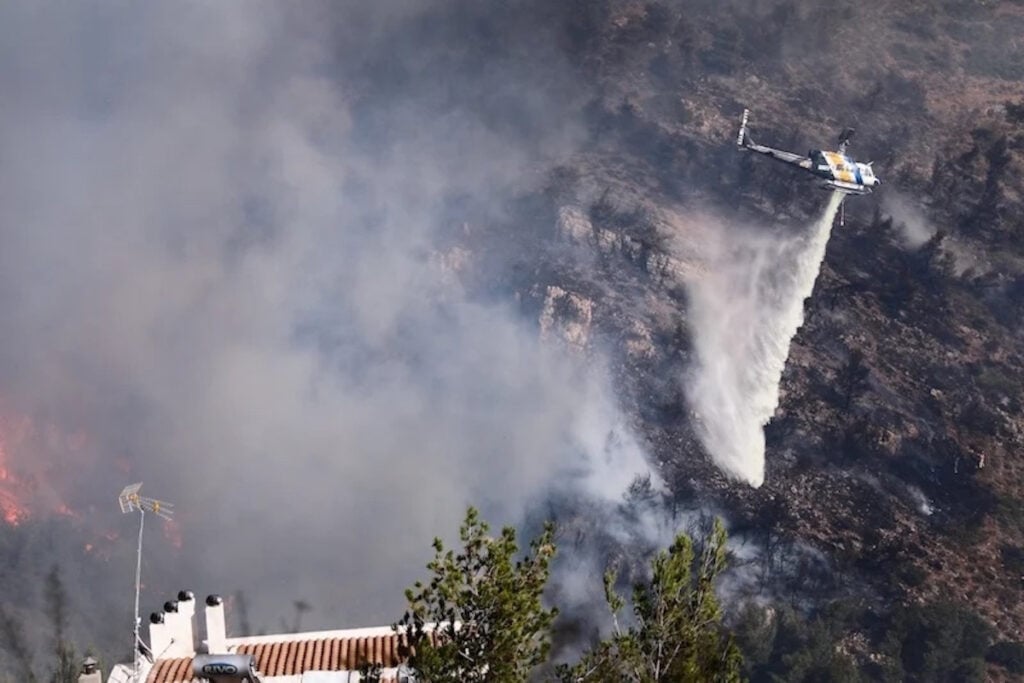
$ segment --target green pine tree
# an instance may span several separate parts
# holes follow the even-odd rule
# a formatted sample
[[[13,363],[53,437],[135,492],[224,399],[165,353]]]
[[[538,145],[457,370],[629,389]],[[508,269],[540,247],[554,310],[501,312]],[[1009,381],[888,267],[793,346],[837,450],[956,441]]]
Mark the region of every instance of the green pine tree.
[[[721,625],[722,613],[714,591],[714,581],[726,565],[725,530],[717,519],[714,528],[696,565],[693,543],[687,535],[679,533],[670,549],[661,552],[653,561],[650,581],[635,585],[632,597],[632,624],[625,629],[618,619],[627,602],[615,591],[616,575],[610,570],[605,576],[605,593],[612,617],[612,636],[585,655],[577,665],[561,667],[557,676],[565,683],[617,681],[635,683],[693,683],[732,682],[741,680],[742,657],[738,649]]]
[[[76,660],[74,647],[67,638],[68,612],[68,597],[61,578],[58,565],[54,565],[46,578],[45,587],[45,599],[54,634],[54,662],[50,677],[50,683],[77,683],[78,677],[78,666]]]
[[[408,662],[420,681],[427,683],[516,683],[526,680],[536,667],[546,661],[550,648],[550,630],[557,611],[543,607],[542,596],[549,574],[549,564],[555,553],[552,524],[547,525],[541,535],[532,541],[527,556],[516,560],[519,549],[514,528],[506,527],[496,538],[488,535],[489,527],[471,507],[460,530],[461,551],[445,550],[440,538],[434,541],[435,558],[427,565],[433,576],[427,584],[418,582],[406,592],[409,608],[394,629],[406,636]],[[437,624],[433,634],[429,626]]]

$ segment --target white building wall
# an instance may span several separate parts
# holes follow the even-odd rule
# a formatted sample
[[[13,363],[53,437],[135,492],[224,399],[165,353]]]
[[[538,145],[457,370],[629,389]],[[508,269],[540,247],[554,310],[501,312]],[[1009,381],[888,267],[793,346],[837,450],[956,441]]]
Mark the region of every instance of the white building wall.
[[[117,664],[111,670],[106,683],[134,683],[133,678],[133,664]],[[145,681],[149,674],[151,666],[144,658],[140,662],[140,681]]]

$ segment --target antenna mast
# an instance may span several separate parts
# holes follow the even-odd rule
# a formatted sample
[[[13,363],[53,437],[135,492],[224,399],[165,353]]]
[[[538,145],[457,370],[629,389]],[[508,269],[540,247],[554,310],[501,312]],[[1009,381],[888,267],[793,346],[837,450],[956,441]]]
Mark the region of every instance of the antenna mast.
[[[126,514],[138,511],[140,516],[138,537],[134,603],[133,662],[132,682],[138,682],[140,673],[140,650],[143,643],[140,636],[140,622],[139,608],[141,581],[141,558],[145,513],[149,512],[165,520],[170,520],[173,514],[173,505],[169,503],[150,498],[140,496],[139,492],[143,482],[139,482],[125,487],[118,496],[121,512]]]

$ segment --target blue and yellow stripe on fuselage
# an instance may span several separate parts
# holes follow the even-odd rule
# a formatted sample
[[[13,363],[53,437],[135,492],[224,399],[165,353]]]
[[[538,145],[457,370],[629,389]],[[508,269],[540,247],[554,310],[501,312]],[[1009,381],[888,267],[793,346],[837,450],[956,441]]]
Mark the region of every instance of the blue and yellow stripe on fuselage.
[[[823,151],[822,155],[829,166],[834,179],[840,182],[864,186],[863,178],[859,168],[855,162],[836,152]]]

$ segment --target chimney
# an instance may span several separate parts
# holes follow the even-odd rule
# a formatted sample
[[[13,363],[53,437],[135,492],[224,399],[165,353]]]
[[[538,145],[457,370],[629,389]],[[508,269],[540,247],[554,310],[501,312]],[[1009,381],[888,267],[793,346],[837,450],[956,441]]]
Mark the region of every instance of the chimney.
[[[154,656],[159,656],[165,658],[189,657],[193,655],[195,646],[193,631],[193,617],[195,609],[195,601],[194,594],[190,591],[183,590],[178,593],[176,602],[165,603],[165,607],[173,606],[174,610],[167,613],[165,621],[172,640],[169,648],[162,655],[154,649]]]
[[[91,656],[87,656],[82,663],[82,670],[78,678],[78,683],[102,683],[102,677],[99,669],[97,660]]]
[[[167,614],[164,612],[154,612],[150,614],[149,637],[150,650],[155,659],[164,658],[171,645],[172,634],[170,626],[166,621]]]
[[[206,652],[212,654],[227,653],[225,616],[222,597],[215,595],[209,595],[206,599],[205,617],[206,625]]]
[[[177,601],[168,601],[164,603],[162,612],[150,615],[150,650],[154,659],[167,659],[193,656],[194,650],[193,626],[192,622],[195,606],[194,595],[189,591],[179,591]]]

